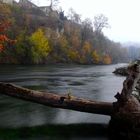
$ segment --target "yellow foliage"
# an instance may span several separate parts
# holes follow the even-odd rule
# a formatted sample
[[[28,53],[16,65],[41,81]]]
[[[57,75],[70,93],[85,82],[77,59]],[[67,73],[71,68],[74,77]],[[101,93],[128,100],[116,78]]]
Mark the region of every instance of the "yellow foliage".
[[[92,58],[94,63],[99,63],[100,61],[100,57],[96,50],[95,49],[92,53]]]
[[[91,52],[91,44],[90,43],[86,41],[83,46],[82,51],[82,52],[85,56],[85,54],[90,54]]]
[[[112,62],[112,60],[110,56],[109,55],[105,55],[103,58],[103,63],[106,64],[111,64]]]
[[[73,50],[69,50],[68,55],[69,59],[75,62],[78,62],[80,57],[78,51]]]
[[[35,33],[34,32],[30,38],[30,40],[33,45],[31,51],[32,49],[33,62],[38,63],[39,63],[43,60],[42,59],[47,57],[50,51],[50,47],[48,41],[48,40],[45,35],[42,29],[38,29]]]

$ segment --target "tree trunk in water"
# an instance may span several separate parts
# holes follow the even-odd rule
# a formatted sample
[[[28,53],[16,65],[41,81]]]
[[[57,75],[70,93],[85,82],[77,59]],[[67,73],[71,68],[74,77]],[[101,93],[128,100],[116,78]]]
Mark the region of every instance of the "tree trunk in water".
[[[53,107],[67,109],[69,109],[84,112],[100,114],[107,115],[111,115],[113,111],[113,105],[112,103],[93,101],[75,97],[68,94],[64,95],[53,94],[53,93],[42,92],[31,90],[17,86],[12,84],[0,83],[0,93],[6,95],[7,95],[25,100],[29,101],[34,102],[48,106]]]

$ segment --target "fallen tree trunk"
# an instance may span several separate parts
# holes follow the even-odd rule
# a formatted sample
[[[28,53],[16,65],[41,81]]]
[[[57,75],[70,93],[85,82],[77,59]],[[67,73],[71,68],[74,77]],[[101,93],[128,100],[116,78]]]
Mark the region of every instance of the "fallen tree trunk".
[[[112,103],[93,101],[75,97],[70,95],[60,95],[51,93],[43,92],[36,91],[27,89],[22,87],[11,84],[5,83],[0,83],[0,94],[8,95],[14,97],[29,101],[34,102],[48,106],[58,108],[69,109],[84,112],[100,114],[107,115],[111,115],[113,111],[113,105]]]

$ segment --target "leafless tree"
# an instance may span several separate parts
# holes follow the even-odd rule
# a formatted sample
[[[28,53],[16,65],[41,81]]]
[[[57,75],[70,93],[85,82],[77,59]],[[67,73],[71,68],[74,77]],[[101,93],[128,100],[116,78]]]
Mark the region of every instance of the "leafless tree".
[[[104,29],[102,28],[109,28],[110,27],[108,23],[108,18],[102,14],[98,15],[94,17],[94,21],[93,24],[96,32],[100,32]]]
[[[58,5],[59,1],[60,0],[48,0],[50,3],[50,8],[52,9]]]
[[[72,21],[76,23],[81,23],[81,15],[77,14],[74,9],[70,8],[68,12],[68,18]]]

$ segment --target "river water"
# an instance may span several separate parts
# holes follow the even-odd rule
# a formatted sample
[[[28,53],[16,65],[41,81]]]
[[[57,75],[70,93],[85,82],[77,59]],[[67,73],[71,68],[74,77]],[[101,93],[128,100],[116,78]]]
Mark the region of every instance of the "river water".
[[[110,102],[115,101],[114,95],[122,89],[122,83],[125,78],[123,77],[114,75],[112,72],[116,68],[121,66],[125,64],[118,64],[114,65],[105,65],[101,66],[85,65],[38,65],[34,66],[10,65],[6,65],[0,66],[0,81],[13,83],[18,85],[32,89],[43,91],[47,91],[59,94],[67,94],[70,90],[73,95],[79,97],[101,101],[108,101]],[[82,131],[76,137],[69,133],[69,140],[91,140],[109,140],[105,135],[104,137],[98,136],[92,136],[83,138],[81,133],[85,132],[80,127],[85,127],[89,132],[89,127],[93,127],[95,123],[97,125],[103,124],[104,125],[108,124],[110,117],[106,116],[79,112],[68,110],[59,109],[51,108],[41,105],[33,103],[23,101],[9,97],[1,95],[0,98],[0,128],[4,129],[9,131],[14,129],[14,132],[19,129],[24,127],[33,128],[43,129],[48,126],[54,130],[62,129],[61,133],[64,132],[65,134],[65,129],[71,128],[69,131],[76,128]],[[48,137],[43,134],[38,137],[39,140],[44,139],[47,137],[47,139],[54,140],[62,139],[62,137],[58,136],[57,137],[53,136]],[[31,140],[30,136],[25,138]]]

